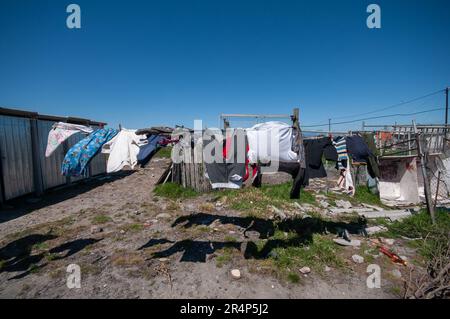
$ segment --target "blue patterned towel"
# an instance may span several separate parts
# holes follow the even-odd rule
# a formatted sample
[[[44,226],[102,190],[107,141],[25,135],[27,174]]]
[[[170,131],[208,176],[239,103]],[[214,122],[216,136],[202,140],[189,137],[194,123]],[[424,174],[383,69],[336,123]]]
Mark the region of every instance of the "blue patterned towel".
[[[117,130],[109,128],[110,129],[98,129],[93,132],[87,137],[83,139],[69,149],[62,163],[62,174],[65,176],[82,176],[86,171],[87,166],[91,160],[100,150],[103,145],[114,137],[118,132]]]

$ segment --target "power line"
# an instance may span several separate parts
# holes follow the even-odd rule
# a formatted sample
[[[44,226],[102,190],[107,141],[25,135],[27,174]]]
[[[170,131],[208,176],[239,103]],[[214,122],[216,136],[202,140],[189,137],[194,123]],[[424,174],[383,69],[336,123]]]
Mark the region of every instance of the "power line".
[[[333,125],[346,124],[364,121],[365,120],[370,120],[375,119],[392,117],[401,116],[410,116],[415,115],[432,112],[443,110],[445,110],[445,108],[440,107],[442,108],[437,108],[424,111],[422,111],[411,113],[399,113],[395,114],[378,116],[365,118],[362,118],[354,120],[339,122],[321,124],[313,125],[302,125],[302,127],[317,127]]]
[[[363,113],[345,116],[336,117],[331,119],[342,119],[357,116],[367,115],[372,114],[386,110],[396,107],[415,102],[422,99],[432,96],[445,91],[445,89],[440,89],[440,90],[421,96],[405,101],[401,102],[391,105],[372,111]]]

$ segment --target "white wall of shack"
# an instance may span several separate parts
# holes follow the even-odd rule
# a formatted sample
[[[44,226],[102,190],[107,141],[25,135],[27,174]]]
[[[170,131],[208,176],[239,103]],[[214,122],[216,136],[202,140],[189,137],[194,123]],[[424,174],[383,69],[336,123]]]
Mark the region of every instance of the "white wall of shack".
[[[418,177],[417,166],[415,157],[409,157],[407,158],[385,159],[380,159],[380,168],[381,176],[379,183],[380,199],[384,202],[392,202],[390,201],[400,202],[404,204],[415,204],[419,203]]]

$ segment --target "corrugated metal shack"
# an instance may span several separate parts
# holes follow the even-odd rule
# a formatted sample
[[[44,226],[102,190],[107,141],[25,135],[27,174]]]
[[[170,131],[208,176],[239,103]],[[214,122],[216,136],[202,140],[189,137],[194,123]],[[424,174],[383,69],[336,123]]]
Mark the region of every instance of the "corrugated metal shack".
[[[71,183],[79,180],[106,172],[106,155],[98,154],[91,162],[87,176],[75,178],[61,176],[61,164],[68,149],[83,138],[83,134],[76,134],[71,137],[49,157],[45,158],[48,134],[55,122],[64,122],[76,124],[89,125],[94,128],[104,127],[106,123],[79,118],[42,115],[38,113],[4,108],[0,108],[0,203],[24,195],[32,193],[39,195],[46,190]]]

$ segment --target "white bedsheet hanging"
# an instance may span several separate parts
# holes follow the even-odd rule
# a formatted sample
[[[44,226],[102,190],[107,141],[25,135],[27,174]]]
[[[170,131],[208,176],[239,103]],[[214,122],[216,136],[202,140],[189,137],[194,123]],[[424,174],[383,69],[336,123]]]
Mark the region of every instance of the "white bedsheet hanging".
[[[93,132],[93,128],[82,125],[73,124],[61,122],[58,122],[53,125],[49,133],[45,155],[47,157],[51,156],[56,149],[66,140],[71,136],[79,132],[83,132],[84,133],[89,134]]]
[[[144,141],[146,140],[146,135],[136,135],[134,130],[122,129],[115,137],[108,142],[103,145],[102,149],[102,153],[109,153],[109,157],[107,163],[107,173],[117,172],[125,168],[130,169],[134,169],[138,161],[137,156],[140,150],[140,146],[144,145]]]
[[[293,140],[293,128],[289,125],[285,123],[276,121],[271,121],[255,125],[248,129],[246,129],[249,147],[249,153],[248,151],[249,161],[251,164],[256,163],[259,161],[263,163],[267,163],[271,161],[276,161],[293,162],[298,161],[298,154],[292,150]]]

